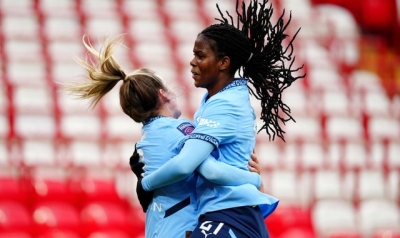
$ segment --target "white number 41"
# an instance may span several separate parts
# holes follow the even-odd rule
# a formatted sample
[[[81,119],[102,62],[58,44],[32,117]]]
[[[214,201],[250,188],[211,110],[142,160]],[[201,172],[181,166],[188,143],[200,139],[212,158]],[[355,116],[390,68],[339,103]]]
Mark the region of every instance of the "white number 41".
[[[213,222],[211,221],[206,221],[201,224],[200,229],[203,231],[201,231],[205,236],[206,237],[211,234],[217,235],[221,229],[224,225],[224,223],[219,223],[217,227],[215,228],[213,232],[209,233],[206,232],[210,232],[210,231],[213,227],[213,225],[209,223]]]

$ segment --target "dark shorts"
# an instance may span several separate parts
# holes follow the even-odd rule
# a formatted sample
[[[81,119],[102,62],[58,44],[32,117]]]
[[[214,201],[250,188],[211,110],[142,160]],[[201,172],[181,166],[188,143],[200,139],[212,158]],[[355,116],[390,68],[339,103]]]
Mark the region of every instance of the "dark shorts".
[[[268,238],[269,236],[262,214],[258,206],[247,206],[241,207],[227,209],[208,213],[200,217],[197,227],[194,230],[190,237],[193,238],[212,238],[216,237],[221,238]]]

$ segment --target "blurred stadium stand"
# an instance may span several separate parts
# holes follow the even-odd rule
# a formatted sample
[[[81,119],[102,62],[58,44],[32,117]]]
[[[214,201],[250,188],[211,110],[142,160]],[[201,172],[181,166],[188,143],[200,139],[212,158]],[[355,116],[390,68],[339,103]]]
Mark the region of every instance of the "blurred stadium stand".
[[[135,178],[129,170],[128,159],[132,152],[134,144],[140,137],[140,125],[132,122],[120,109],[117,90],[113,91],[94,110],[89,110],[87,102],[75,100],[63,91],[60,84],[80,80],[85,72],[74,60],[75,56],[83,58],[86,54],[80,38],[86,33],[96,48],[103,37],[124,33],[126,47],[116,51],[116,56],[124,68],[151,67],[161,75],[177,90],[184,117],[191,119],[204,90],[193,88],[189,63],[193,43],[197,33],[213,22],[218,13],[214,3],[219,2],[222,9],[234,10],[235,0],[0,0],[0,238],[60,237],[65,238],[144,237],[144,217],[135,195]],[[256,149],[263,171],[267,192],[281,199],[278,209],[266,220],[273,238],[362,238],[400,238],[400,93],[399,0],[272,0],[277,14],[283,9],[292,11],[291,35],[301,26],[295,45],[297,64],[304,64],[307,77],[286,90],[283,96],[289,106],[297,123],[290,122],[286,126],[286,143],[278,140],[271,142],[265,133],[258,134]],[[256,111],[261,111],[256,100],[252,100]]]

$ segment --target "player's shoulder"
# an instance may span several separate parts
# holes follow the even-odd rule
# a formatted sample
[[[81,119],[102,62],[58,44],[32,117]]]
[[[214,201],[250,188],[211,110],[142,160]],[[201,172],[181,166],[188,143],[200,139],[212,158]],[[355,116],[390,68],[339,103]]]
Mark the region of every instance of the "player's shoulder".
[[[193,123],[190,121],[186,119],[179,119],[175,125],[176,130],[180,132],[181,133],[186,136],[187,135],[191,134],[194,129],[195,128]]]
[[[185,136],[191,133],[194,129],[194,125],[190,120],[186,119],[185,119],[166,118],[165,119],[163,123],[165,129],[173,130],[177,133],[185,135]]]
[[[238,99],[242,99],[244,97],[248,97],[249,93],[248,92],[247,84],[247,80],[243,79],[236,79],[219,92],[210,98],[209,101],[210,103],[219,104],[237,102]]]

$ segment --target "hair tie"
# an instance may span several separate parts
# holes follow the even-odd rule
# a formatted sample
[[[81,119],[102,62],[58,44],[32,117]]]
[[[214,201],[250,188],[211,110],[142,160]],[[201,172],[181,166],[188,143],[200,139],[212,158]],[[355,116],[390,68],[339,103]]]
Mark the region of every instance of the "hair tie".
[[[251,53],[247,61],[246,60],[246,64],[250,61],[253,55],[253,53]]]
[[[129,80],[129,75],[126,75],[125,78],[121,79],[125,82]]]

